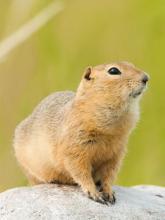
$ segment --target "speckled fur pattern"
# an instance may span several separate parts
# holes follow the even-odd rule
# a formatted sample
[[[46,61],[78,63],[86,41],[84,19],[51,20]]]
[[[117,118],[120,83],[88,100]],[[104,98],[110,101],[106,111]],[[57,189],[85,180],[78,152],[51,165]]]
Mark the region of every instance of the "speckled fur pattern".
[[[111,187],[118,171],[126,151],[126,146],[130,132],[135,126],[139,116],[139,100],[145,87],[143,82],[144,72],[136,68],[132,64],[125,62],[119,62],[111,64],[88,67],[83,76],[76,93],[68,91],[54,93],[46,98],[34,109],[33,113],[17,126],[15,131],[14,144],[15,153],[16,157],[28,179],[32,184],[49,183],[57,182],[63,184],[76,184],[80,185],[83,191],[92,199],[98,202],[106,204],[115,202],[115,197]],[[114,66],[120,70],[121,75],[111,75],[106,71]],[[102,184],[100,190],[97,189],[96,184],[98,181]]]

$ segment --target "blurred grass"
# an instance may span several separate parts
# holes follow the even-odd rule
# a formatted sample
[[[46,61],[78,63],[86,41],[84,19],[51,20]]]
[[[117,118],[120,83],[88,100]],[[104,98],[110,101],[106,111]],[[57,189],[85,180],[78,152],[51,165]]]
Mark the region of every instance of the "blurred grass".
[[[0,191],[16,186],[26,184],[26,180],[19,168],[15,160],[12,149],[12,137],[16,124],[29,114],[37,103],[45,96],[54,91],[71,89],[75,91],[80,79],[83,71],[86,66],[109,62],[116,60],[127,60],[132,62],[149,73],[151,77],[149,88],[142,101],[141,106],[141,119],[129,142],[128,153],[125,159],[124,164],[118,178],[117,183],[122,185],[149,184],[165,185],[165,118],[164,114],[165,106],[164,96],[165,92],[165,66],[164,62],[165,40],[165,30],[164,26],[165,18],[165,4],[161,1],[138,0],[133,1],[129,0],[123,1],[119,0],[115,1],[104,0],[100,1],[93,0],[89,1],[71,0],[65,2],[65,9],[44,27],[16,49],[9,54],[0,64],[0,173]],[[4,1],[0,0],[0,40],[8,36],[52,1],[40,0],[33,1],[10,0]]]

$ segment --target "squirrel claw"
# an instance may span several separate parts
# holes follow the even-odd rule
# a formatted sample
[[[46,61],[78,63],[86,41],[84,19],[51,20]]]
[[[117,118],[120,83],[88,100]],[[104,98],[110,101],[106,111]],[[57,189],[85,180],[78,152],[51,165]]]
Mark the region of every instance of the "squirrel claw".
[[[112,194],[111,194],[103,192],[103,194],[104,200],[108,202],[113,205],[114,203],[115,205],[116,199],[114,191]]]
[[[88,193],[88,197],[96,202],[107,205],[109,205],[107,200],[105,198],[102,193],[97,193],[92,195],[89,191]]]

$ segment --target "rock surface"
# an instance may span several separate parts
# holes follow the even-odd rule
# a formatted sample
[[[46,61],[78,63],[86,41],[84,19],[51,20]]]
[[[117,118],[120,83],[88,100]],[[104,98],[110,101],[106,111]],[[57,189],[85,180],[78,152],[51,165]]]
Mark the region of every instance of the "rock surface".
[[[82,192],[79,187],[55,185],[40,185],[33,187],[22,187],[9,190],[0,194],[0,220],[90,220],[88,219],[97,220],[165,220],[165,188],[154,186],[145,186],[123,187],[116,186],[113,188],[116,194],[117,201],[115,205],[106,206],[95,202],[87,198]]]

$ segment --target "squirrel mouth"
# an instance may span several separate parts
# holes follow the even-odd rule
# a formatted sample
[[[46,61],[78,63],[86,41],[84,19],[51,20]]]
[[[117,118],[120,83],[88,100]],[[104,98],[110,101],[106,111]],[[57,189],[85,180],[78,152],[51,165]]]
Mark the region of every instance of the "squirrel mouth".
[[[143,93],[141,92],[143,91],[139,91],[134,93],[131,95],[135,98]]]
[[[141,87],[141,88],[137,90],[132,92],[130,95],[131,96],[134,98],[135,98],[141,95],[143,92],[145,88],[146,87]]]

